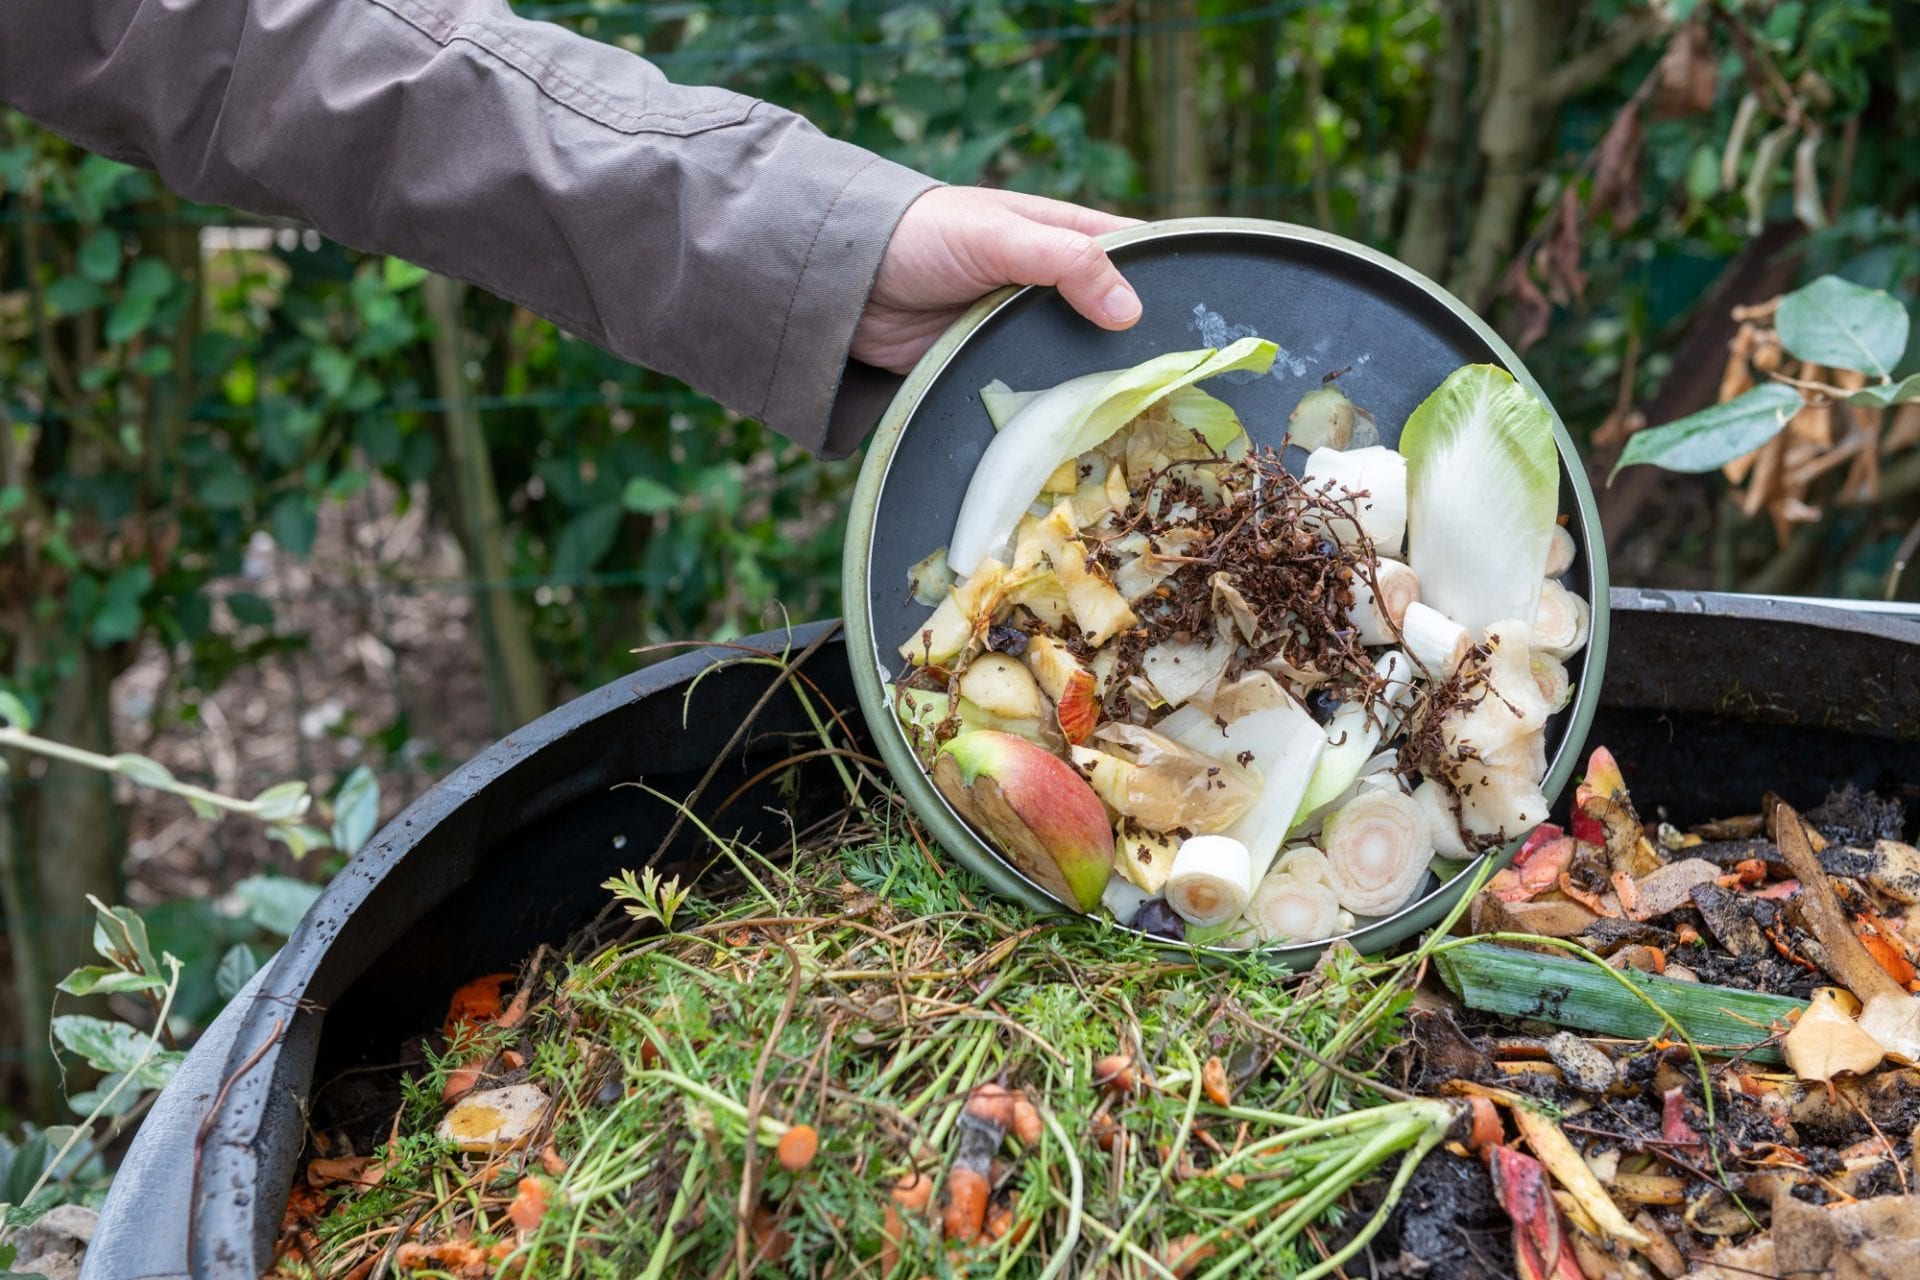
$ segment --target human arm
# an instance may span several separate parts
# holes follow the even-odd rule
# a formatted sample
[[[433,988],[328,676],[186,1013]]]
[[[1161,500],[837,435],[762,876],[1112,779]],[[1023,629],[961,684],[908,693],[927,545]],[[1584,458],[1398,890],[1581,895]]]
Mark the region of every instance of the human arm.
[[[793,113],[724,90],[672,85],[644,59],[553,26],[517,18],[498,0],[5,0],[0,5],[0,97],[91,150],[152,169],[183,196],[303,220],[346,245],[395,255],[483,286],[624,357],[677,377],[817,451],[847,453],[870,424],[876,377],[861,377],[869,402],[841,393],[850,357],[898,369],[933,317],[954,313],[953,287],[995,276],[976,292],[1025,276],[1087,277],[1083,234],[1034,223],[1039,268],[981,273],[1009,225],[944,195],[903,224],[901,215],[937,185],[924,176],[824,135]],[[954,244],[975,246],[943,264],[939,255]]]

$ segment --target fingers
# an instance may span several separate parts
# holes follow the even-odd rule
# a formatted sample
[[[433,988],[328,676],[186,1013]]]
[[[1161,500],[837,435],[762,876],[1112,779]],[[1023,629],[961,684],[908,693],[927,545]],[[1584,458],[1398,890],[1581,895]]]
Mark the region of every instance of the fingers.
[[[1008,220],[1003,234],[995,235],[989,244],[990,266],[1001,279],[1012,283],[1055,286],[1079,314],[1107,329],[1125,329],[1137,321],[1141,313],[1141,301],[1096,240],[1081,232],[1020,218]]]
[[[1140,220],[1112,214],[1068,202],[1006,190],[981,188],[982,193],[1004,207],[1034,221],[1091,235],[1098,235],[1139,225]]]

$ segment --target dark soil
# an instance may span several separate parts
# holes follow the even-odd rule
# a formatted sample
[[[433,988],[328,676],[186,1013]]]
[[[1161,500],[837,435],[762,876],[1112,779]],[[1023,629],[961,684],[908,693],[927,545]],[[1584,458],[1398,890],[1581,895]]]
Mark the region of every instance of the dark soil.
[[[1432,1277],[1436,1280],[1508,1280],[1512,1273],[1509,1221],[1494,1196],[1491,1180],[1483,1163],[1437,1150],[1426,1158],[1411,1179],[1398,1206],[1366,1253],[1346,1268],[1350,1275],[1377,1277]]]

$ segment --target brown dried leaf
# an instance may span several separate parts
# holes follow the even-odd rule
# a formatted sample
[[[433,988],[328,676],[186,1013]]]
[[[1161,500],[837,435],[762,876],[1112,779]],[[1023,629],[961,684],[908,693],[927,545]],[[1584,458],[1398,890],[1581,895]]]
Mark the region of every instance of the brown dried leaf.
[[[1636,104],[1629,103],[1615,118],[1597,149],[1592,193],[1589,205],[1590,217],[1608,215],[1617,230],[1638,221],[1641,211],[1641,165],[1643,150],[1643,133]]]
[[[1672,37],[1657,69],[1658,81],[1653,100],[1654,111],[1659,118],[1671,118],[1704,113],[1712,109],[1717,89],[1717,64],[1712,55],[1705,26],[1697,20],[1681,28]]]
[[[1814,991],[1812,1003],[1782,1040],[1782,1050],[1792,1071],[1803,1080],[1825,1082],[1844,1072],[1863,1075],[1877,1067],[1884,1057],[1882,1046],[1856,1023],[1843,1008],[1840,1000],[1847,994],[1834,988],[1821,988]]]
[[[1535,255],[1534,264],[1554,304],[1565,306],[1582,299],[1588,278],[1582,269],[1583,248],[1580,237],[1580,216],[1577,192],[1569,185],[1559,200],[1551,231]]]
[[[1522,354],[1545,336],[1548,331],[1552,308],[1546,297],[1531,277],[1525,264],[1516,262],[1502,282],[1501,294],[1510,300],[1515,308],[1519,323],[1519,333],[1515,340],[1515,348]]]

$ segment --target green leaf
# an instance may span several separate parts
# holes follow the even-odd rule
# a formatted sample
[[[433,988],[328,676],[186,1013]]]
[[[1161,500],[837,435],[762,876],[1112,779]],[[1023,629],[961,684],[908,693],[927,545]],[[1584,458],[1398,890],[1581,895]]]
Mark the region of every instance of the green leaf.
[[[83,1015],[58,1015],[51,1019],[52,1034],[59,1044],[84,1059],[96,1070],[126,1074],[137,1069],[149,1039],[148,1035],[123,1022]]]
[[[321,347],[314,351],[310,361],[310,369],[325,394],[335,399],[344,396],[352,382],[357,363],[349,353],[332,347]]]
[[[1814,364],[1847,369],[1883,377],[1888,375],[1905,350],[1910,322],[1904,306],[1883,290],[1869,289],[1828,274],[1782,298],[1774,322],[1782,344],[1795,357]]]
[[[310,852],[328,847],[328,833],[301,824],[281,823],[268,827],[266,833],[268,838],[285,844],[295,859],[302,859]]]
[[[589,508],[567,524],[556,539],[553,551],[552,574],[563,580],[584,578],[611,549],[625,513],[619,506],[607,505]]]
[[[1662,426],[1639,431],[1629,438],[1612,474],[1632,465],[1653,464],[1671,471],[1694,473],[1711,471],[1764,445],[1783,428],[1802,403],[1799,392],[1782,384],[1768,383],[1754,388],[1726,404],[1717,405]]]
[[[164,790],[170,789],[175,783],[174,777],[164,765],[148,757],[130,753],[122,753],[113,757],[116,772],[141,786]]]
[[[334,799],[331,837],[334,848],[349,856],[358,852],[372,835],[378,819],[379,787],[376,775],[364,764],[353,769],[342,783]]]
[[[255,818],[268,823],[289,821],[304,815],[310,803],[307,786],[304,782],[292,781],[273,785],[255,796],[251,802]]]
[[[1884,408],[1898,402],[1920,400],[1920,373],[1915,373],[1896,383],[1870,385],[1852,393],[1846,398],[1849,404],[1868,407]]]
[[[118,276],[123,254],[123,242],[118,232],[104,227],[95,231],[82,245],[77,254],[77,262],[81,275],[96,284],[108,284]]]
[[[231,1000],[259,970],[262,961],[250,946],[242,943],[233,946],[223,955],[216,970],[215,978],[216,990],[223,999]]]
[[[628,480],[622,492],[621,502],[626,511],[647,515],[657,514],[672,510],[678,506],[681,500],[680,495],[670,487],[657,480],[647,476],[636,476]]]
[[[152,571],[144,563],[121,567],[108,579],[93,615],[90,634],[93,645],[102,648],[131,640],[139,634],[143,618],[142,600],[152,585]]]
[[[1534,394],[1497,365],[1467,365],[1450,374],[1408,417],[1398,447],[1406,459],[1408,562],[1420,579],[1422,599],[1471,631],[1508,619],[1534,617],[1558,507],[1559,467],[1551,413]]]
[[[165,980],[157,976],[129,972],[121,969],[102,966],[86,966],[75,970],[56,985],[59,990],[80,997],[84,996],[160,991],[165,989]]]
[[[253,876],[236,883],[233,891],[243,905],[248,919],[259,928],[282,937],[288,936],[321,893],[321,887],[282,876]]]
[[[157,976],[162,972],[152,950],[146,923],[142,917],[127,907],[109,907],[89,895],[88,901],[96,911],[93,944],[96,953],[119,967]]]
[[[311,553],[317,533],[317,508],[313,495],[305,493],[288,493],[276,501],[270,512],[271,531],[275,540],[283,550],[296,557],[304,557]]]
[[[402,292],[416,287],[430,275],[428,270],[398,258],[386,257],[382,265],[383,283],[394,292]]]
[[[267,602],[257,595],[245,592],[233,592],[223,599],[234,620],[244,625],[271,627],[274,621],[274,611]]]
[[[156,258],[146,257],[137,260],[129,273],[123,292],[124,298],[141,299],[156,303],[165,298],[175,284],[176,277],[173,271],[162,261]]]
[[[126,295],[112,308],[103,334],[110,344],[124,344],[146,330],[153,320],[157,309],[156,300],[150,297]]]
[[[45,295],[46,305],[55,318],[77,315],[96,309],[106,301],[106,294],[98,285],[77,275],[67,275],[58,279],[48,286]]]
[[[6,725],[24,732],[30,732],[34,725],[34,719],[26,703],[14,693],[0,689],[0,721],[4,721]]]

